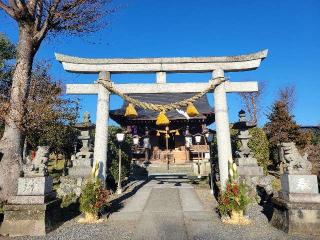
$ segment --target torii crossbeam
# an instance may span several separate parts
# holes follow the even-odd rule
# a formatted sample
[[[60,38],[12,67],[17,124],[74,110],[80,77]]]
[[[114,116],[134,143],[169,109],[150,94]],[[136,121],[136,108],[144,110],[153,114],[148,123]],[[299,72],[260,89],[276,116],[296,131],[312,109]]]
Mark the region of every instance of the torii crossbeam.
[[[261,62],[267,55],[268,51],[264,50],[251,54],[235,56],[215,57],[190,57],[168,58],[130,58],[94,59],[73,57],[56,53],[56,59],[61,62],[66,71],[77,73],[99,73],[99,79],[111,80],[111,74],[130,73],[156,73],[156,84],[141,84],[137,83],[127,84],[115,84],[115,88],[126,94],[133,93],[177,93],[200,92],[208,87],[208,83],[166,83],[166,72],[185,73],[189,73],[212,72],[212,78],[219,78],[224,77],[224,72],[231,72],[253,70],[259,67]],[[233,92],[253,92],[258,91],[258,86],[257,82],[232,82],[226,81],[218,85],[214,90],[214,104],[216,124],[220,178],[222,188],[224,189],[228,178],[228,161],[232,156],[228,113],[226,93]],[[94,84],[67,84],[67,94],[98,94],[96,122],[96,131],[94,151],[94,158],[95,162],[99,162],[99,175],[103,182],[105,182],[106,172],[108,127],[109,111],[109,100],[110,92],[101,85],[93,83]]]

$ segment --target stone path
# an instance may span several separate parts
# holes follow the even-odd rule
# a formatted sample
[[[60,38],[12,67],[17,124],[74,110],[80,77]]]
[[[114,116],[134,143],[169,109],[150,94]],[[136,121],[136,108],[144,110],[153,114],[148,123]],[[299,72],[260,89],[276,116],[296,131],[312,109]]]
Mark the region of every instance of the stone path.
[[[46,236],[41,238],[24,237],[19,239],[23,240],[32,239],[67,239],[88,240],[103,239],[114,240],[118,239],[151,240],[161,240],[214,239],[225,240],[234,239],[252,240],[254,239],[265,240],[269,239],[280,240],[295,240],[318,239],[307,236],[290,236],[270,226],[267,219],[261,212],[260,206],[256,206],[249,214],[253,223],[249,226],[234,226],[222,224],[217,214],[214,210],[217,203],[210,194],[208,189],[204,189],[195,188],[185,180],[181,179],[171,179],[161,180],[154,179],[144,184],[140,181],[141,187],[129,198],[124,200],[124,206],[117,212],[112,213],[110,217],[102,223],[98,224],[80,224],[73,220],[65,223],[57,229]]]
[[[154,180],[151,181],[145,185],[138,191],[127,205],[118,213],[113,214],[110,219],[114,221],[129,220],[137,220],[136,229],[132,239],[188,239],[188,236],[193,227],[189,228],[190,223],[195,219],[209,221],[213,218],[210,212],[204,210],[202,203],[191,185],[183,182],[179,183],[180,180],[171,179],[165,182]]]

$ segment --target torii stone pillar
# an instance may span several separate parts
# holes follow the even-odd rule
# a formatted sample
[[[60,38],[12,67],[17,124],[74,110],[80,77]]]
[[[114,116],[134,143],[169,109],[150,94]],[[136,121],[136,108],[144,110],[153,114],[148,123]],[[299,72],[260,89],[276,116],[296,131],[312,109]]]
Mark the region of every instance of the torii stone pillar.
[[[219,163],[220,183],[222,189],[225,189],[228,178],[228,161],[232,156],[231,144],[230,133],[229,121],[227,100],[227,96],[225,86],[225,82],[218,85],[214,91],[214,109],[216,126]],[[220,77],[224,77],[224,71],[221,69],[216,69],[213,73],[213,77],[216,78]]]
[[[228,159],[232,158],[232,154],[229,123],[227,101],[225,85],[225,81],[222,84],[218,85],[214,91],[214,105],[216,128],[217,141],[218,153],[219,171],[220,175],[220,181],[222,189],[225,189],[226,184],[228,177]],[[213,71],[213,78],[217,78],[224,77],[224,71],[221,69],[217,69]]]
[[[99,85],[98,88],[97,110],[96,117],[95,145],[94,146],[94,162],[93,166],[99,163],[99,171],[98,175],[104,185],[105,184],[106,176],[107,153],[108,147],[108,127],[107,123],[109,119],[109,104],[110,94],[108,90],[101,85]],[[99,78],[101,79],[110,80],[110,72],[99,72]]]

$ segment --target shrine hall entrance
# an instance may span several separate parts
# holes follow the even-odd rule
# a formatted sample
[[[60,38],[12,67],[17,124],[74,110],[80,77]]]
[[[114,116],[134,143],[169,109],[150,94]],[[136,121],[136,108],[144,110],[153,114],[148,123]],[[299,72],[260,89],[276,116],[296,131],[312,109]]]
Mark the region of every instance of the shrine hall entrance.
[[[167,149],[166,145],[166,141],[167,141],[168,141],[168,150],[172,150],[175,149],[176,145],[176,138],[174,134],[170,134],[170,137],[166,140],[166,137],[164,136],[157,136],[158,144],[160,150],[165,150]]]

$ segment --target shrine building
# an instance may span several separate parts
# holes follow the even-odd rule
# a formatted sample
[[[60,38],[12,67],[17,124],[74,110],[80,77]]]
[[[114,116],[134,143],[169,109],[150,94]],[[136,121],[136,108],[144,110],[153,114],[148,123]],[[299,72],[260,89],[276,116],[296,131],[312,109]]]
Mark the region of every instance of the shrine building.
[[[205,157],[206,153],[209,153],[209,146],[203,133],[208,132],[208,126],[214,122],[214,109],[209,105],[206,94],[193,103],[199,113],[196,117],[189,117],[186,112],[186,107],[165,112],[170,122],[166,131],[166,126],[157,126],[156,121],[158,116],[157,112],[136,107],[137,117],[133,118],[124,116],[129,103],[125,101],[120,109],[110,110],[110,117],[121,126],[126,129],[137,139],[133,149],[133,157],[139,161],[149,161],[153,163],[166,161],[166,154],[170,155],[170,162],[176,164],[189,162],[196,159]],[[184,93],[180,94],[170,93],[147,93],[145,94],[130,94],[131,97],[140,101],[148,102],[158,104],[168,104],[190,98],[195,94],[191,93]],[[198,143],[193,136],[202,134]],[[145,137],[149,142],[149,146],[145,146]],[[145,154],[145,148],[149,149],[148,154]]]

